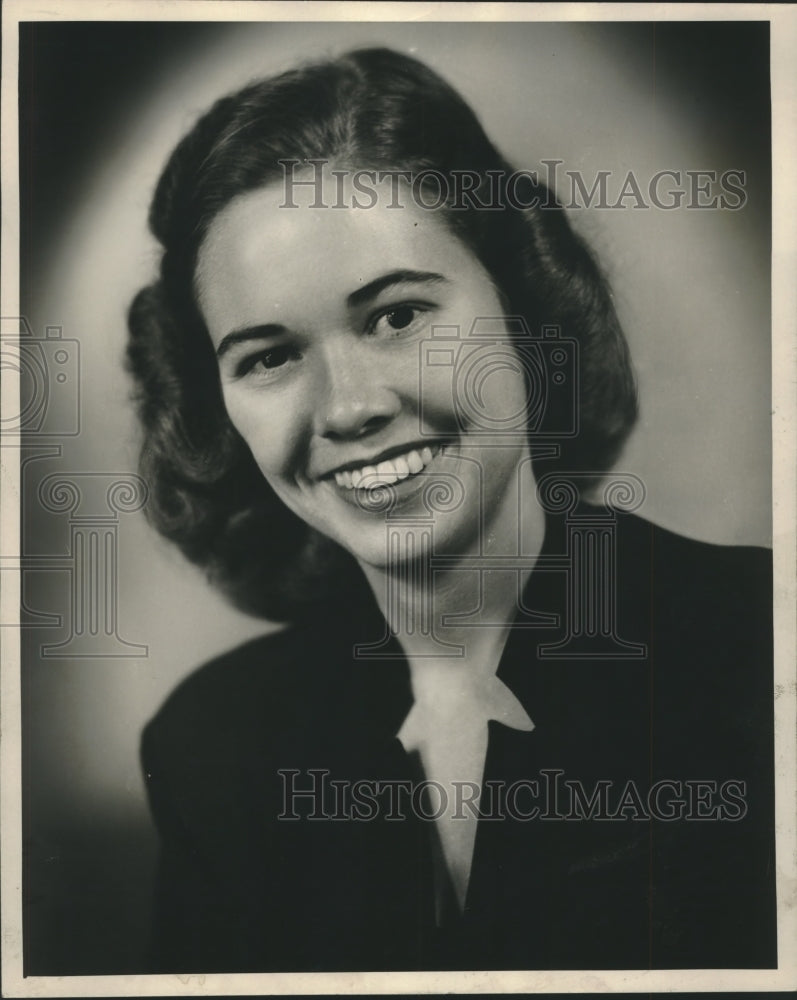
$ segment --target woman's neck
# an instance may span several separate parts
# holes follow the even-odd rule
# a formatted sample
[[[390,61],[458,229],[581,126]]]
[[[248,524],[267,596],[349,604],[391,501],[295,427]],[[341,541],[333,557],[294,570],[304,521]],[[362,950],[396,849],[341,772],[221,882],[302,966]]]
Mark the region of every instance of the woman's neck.
[[[361,566],[385,619],[411,663],[427,660],[449,662],[456,669],[466,664],[482,672],[491,661],[495,667],[519,607],[520,597],[543,543],[545,527],[544,514],[538,506],[528,502],[521,511],[518,497],[534,497],[534,484],[529,461],[520,463],[489,520],[466,544],[459,545],[455,556],[446,552],[441,567],[417,558],[381,567]],[[409,525],[391,529],[402,532],[400,551],[423,552],[422,535],[426,527]],[[511,565],[502,566],[507,557],[513,557]],[[519,557],[519,540],[524,557]]]

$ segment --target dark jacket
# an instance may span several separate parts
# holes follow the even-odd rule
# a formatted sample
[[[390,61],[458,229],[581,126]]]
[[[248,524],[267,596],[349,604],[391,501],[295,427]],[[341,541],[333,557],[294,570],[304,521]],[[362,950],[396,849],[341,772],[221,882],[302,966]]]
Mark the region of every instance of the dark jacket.
[[[536,724],[527,734],[491,721],[484,785],[495,792],[480,818],[465,914],[442,921],[435,917],[434,823],[420,818],[397,782],[419,783],[418,765],[395,737],[412,701],[408,669],[394,640],[381,649],[394,658],[354,656],[353,646],[383,636],[385,623],[369,600],[353,599],[349,614],[319,619],[249,643],[202,667],[178,687],[145,730],[142,753],[153,814],[163,841],[154,936],[154,971],[316,971],[342,969],[559,969],[769,967],[776,965],[773,790],[771,556],[766,550],[715,546],[685,539],[631,515],[618,515],[589,618],[584,569],[589,535],[581,533],[582,567],[574,574],[572,525],[551,518],[542,559],[524,589],[521,610],[498,670]],[[359,806],[342,796],[359,782]]]

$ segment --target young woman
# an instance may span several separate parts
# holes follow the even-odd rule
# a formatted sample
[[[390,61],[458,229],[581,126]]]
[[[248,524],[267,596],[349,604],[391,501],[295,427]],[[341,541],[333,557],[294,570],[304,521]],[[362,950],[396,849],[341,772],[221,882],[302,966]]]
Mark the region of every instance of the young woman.
[[[774,963],[770,570],[767,552],[690,542],[618,509],[616,488],[594,507],[582,499],[599,488],[636,418],[635,390],[628,353],[605,282],[549,190],[502,159],[461,97],[419,62],[386,50],[363,50],[262,81],[218,102],[176,148],[159,182],[149,221],[163,248],[160,276],[132,303],[129,353],[145,434],[141,465],[152,489],[150,518],[244,608],[287,626],[205,665],[178,688],[143,734],[143,763],[162,846],[153,967],[167,972],[430,968],[579,968],[765,966]],[[619,491],[643,485],[626,475]]]

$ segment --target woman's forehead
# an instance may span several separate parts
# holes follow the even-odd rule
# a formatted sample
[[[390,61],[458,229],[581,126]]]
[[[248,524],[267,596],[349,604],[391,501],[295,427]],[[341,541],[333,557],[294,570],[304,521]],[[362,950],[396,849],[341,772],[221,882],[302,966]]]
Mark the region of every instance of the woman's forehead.
[[[293,312],[320,300],[343,303],[356,289],[389,270],[430,271],[452,277],[475,265],[475,258],[448,228],[439,212],[426,210],[406,198],[399,206],[387,184],[380,185],[374,205],[363,208],[348,202],[318,200],[312,188],[295,189],[292,203],[286,201],[286,191],[280,182],[234,198],[212,222],[198,256],[196,283],[200,306],[211,332],[223,316],[241,321],[260,318],[244,314],[268,304],[270,310]]]

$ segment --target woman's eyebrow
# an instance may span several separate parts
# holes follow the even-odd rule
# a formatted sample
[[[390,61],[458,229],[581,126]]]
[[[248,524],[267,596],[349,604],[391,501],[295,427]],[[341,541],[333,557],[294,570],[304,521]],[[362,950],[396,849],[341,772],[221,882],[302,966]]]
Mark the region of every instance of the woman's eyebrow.
[[[351,308],[360,306],[374,299],[385,289],[398,284],[416,283],[429,284],[445,283],[449,280],[439,273],[404,269],[399,269],[387,273],[371,281],[366,285],[352,292],[347,298],[347,305]],[[286,328],[278,324],[262,324],[231,331],[223,337],[216,350],[217,359],[221,359],[230,349],[242,343],[253,340],[263,340],[283,334]]]
[[[221,359],[231,348],[247,341],[268,339],[279,335],[285,332],[285,328],[278,324],[263,324],[234,330],[224,336],[216,349],[217,359]]]
[[[350,308],[359,306],[376,298],[383,290],[396,284],[415,283],[439,283],[448,281],[442,274],[431,272],[400,269],[385,274],[371,281],[364,286],[351,293],[347,298],[347,304]]]

